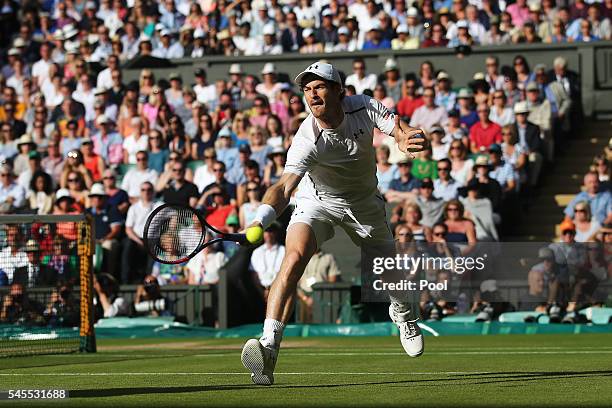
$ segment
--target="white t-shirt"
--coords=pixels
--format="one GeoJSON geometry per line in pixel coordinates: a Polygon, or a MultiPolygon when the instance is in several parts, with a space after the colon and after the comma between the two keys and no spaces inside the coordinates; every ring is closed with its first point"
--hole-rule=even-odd
{"type": "Polygon", "coordinates": [[[205,251],[201,251],[187,263],[186,267],[190,275],[194,276],[194,281],[198,284],[216,284],[219,280],[219,270],[224,266],[227,261],[227,258],[223,252],[205,253],[205,251]]]}
{"type": "Polygon", "coordinates": [[[26,253],[20,250],[18,250],[14,255],[11,251],[11,247],[7,245],[0,253],[0,270],[4,271],[7,276],[9,283],[12,283],[15,270],[19,268],[27,266],[29,263],[29,261],[26,253]]]}
{"type": "Polygon", "coordinates": [[[216,181],[215,174],[209,171],[207,165],[204,165],[197,168],[194,174],[193,182],[198,188],[198,192],[202,193],[205,187],[212,183],[216,181]]]}
{"type": "Polygon", "coordinates": [[[159,202],[152,202],[149,206],[145,206],[141,199],[129,207],[126,220],[125,227],[131,227],[137,235],[141,238],[143,237],[144,229],[147,219],[149,215],[155,208],[159,207],[163,203],[159,202]]]}
{"type": "Polygon", "coordinates": [[[367,74],[361,79],[358,78],[356,74],[352,74],[347,76],[345,82],[346,87],[350,85],[354,86],[357,94],[362,94],[364,90],[369,89],[373,91],[377,84],[377,76],[374,74],[367,74]]]}
{"type": "Polygon", "coordinates": [[[156,170],[150,169],[140,170],[135,168],[128,171],[124,177],[121,184],[121,189],[125,190],[130,197],[140,197],[140,188],[142,183],[147,181],[151,183],[155,186],[158,178],[158,174],[156,170]]]}
{"type": "Polygon", "coordinates": [[[123,144],[123,148],[128,154],[128,164],[136,164],[137,162],[136,154],[140,151],[148,151],[148,135],[143,135],[137,139],[135,134],[131,134],[124,139],[123,144]]]}
{"type": "Polygon", "coordinates": [[[33,77],[37,77],[39,88],[43,83],[49,76],[49,68],[52,62],[51,60],[47,61],[40,59],[32,65],[32,71],[31,73],[33,77]]]}
{"type": "Polygon", "coordinates": [[[346,116],[338,129],[322,129],[312,114],[304,120],[294,138],[288,153],[287,161],[284,171],[306,177],[300,182],[298,196],[305,194],[340,205],[344,205],[375,195],[377,188],[375,150],[372,144],[373,130],[377,128],[386,134],[391,134],[395,126],[395,115],[378,101],[365,95],[355,95],[343,99],[342,106],[346,116]]]}
{"type": "Polygon", "coordinates": [[[265,287],[269,287],[272,283],[280,270],[281,264],[285,254],[285,246],[277,244],[270,247],[265,243],[253,251],[251,258],[251,267],[257,274],[261,284],[265,287]]]}

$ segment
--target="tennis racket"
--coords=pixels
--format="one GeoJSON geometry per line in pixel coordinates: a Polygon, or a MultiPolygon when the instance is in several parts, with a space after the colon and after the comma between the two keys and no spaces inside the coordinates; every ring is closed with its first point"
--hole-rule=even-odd
{"type": "MultiPolygon", "coordinates": [[[[240,233],[224,233],[213,227],[205,221],[203,213],[189,206],[173,204],[164,204],[154,209],[149,216],[144,227],[143,239],[146,249],[155,261],[166,264],[177,264],[185,262],[207,247],[223,241],[232,241],[241,244],[257,244],[261,239],[263,231],[248,234],[251,240],[247,239],[247,235],[240,233]],[[207,231],[216,234],[214,238],[207,240],[207,231]]],[[[251,227],[251,229],[261,229],[261,227],[251,227]]]]}

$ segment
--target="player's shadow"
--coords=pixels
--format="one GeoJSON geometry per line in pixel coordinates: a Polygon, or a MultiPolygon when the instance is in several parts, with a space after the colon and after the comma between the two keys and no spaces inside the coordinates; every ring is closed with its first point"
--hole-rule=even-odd
{"type": "Polygon", "coordinates": [[[205,386],[189,386],[167,387],[148,387],[126,388],[89,389],[77,390],[69,390],[70,398],[89,398],[110,397],[136,395],[188,393],[213,391],[234,390],[252,389],[261,387],[254,385],[209,385],[205,386]]]}
{"type": "MultiPolygon", "coordinates": [[[[462,385],[469,384],[485,384],[519,382],[546,380],[555,380],[573,378],[584,378],[612,376],[612,371],[569,371],[565,372],[505,372],[496,373],[492,372],[457,375],[449,378],[434,378],[385,381],[369,381],[338,384],[277,384],[271,388],[295,389],[340,388],[346,387],[380,385],[399,386],[403,385],[418,386],[439,386],[445,383],[449,386],[451,382],[462,382],[462,385]]],[[[262,389],[262,386],[250,385],[209,385],[205,386],[154,387],[122,388],[70,390],[70,398],[89,398],[110,397],[134,395],[190,393],[194,392],[227,391],[255,389],[262,389]]]]}

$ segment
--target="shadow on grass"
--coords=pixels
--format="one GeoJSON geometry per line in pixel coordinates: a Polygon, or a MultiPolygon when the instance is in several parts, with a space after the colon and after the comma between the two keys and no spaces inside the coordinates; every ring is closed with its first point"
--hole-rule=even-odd
{"type": "MultiPolygon", "coordinates": [[[[386,381],[372,381],[337,384],[316,384],[310,385],[298,384],[294,385],[288,384],[278,384],[270,387],[274,389],[314,389],[339,388],[359,386],[384,385],[437,386],[451,382],[463,382],[462,385],[469,384],[485,384],[519,382],[546,380],[553,380],[573,378],[587,378],[612,376],[612,371],[574,371],[556,372],[519,372],[463,374],[447,378],[436,378],[386,381]]],[[[197,386],[157,387],[121,388],[75,390],[70,391],[70,398],[92,398],[136,395],[190,393],[195,392],[226,391],[257,389],[265,389],[266,387],[244,384],[246,385],[219,385],[197,386]]]]}

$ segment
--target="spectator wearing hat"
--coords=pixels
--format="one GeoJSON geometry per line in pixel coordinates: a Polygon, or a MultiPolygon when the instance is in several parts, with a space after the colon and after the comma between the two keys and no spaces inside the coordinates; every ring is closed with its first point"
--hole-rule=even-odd
{"type": "Polygon", "coordinates": [[[553,131],[558,140],[562,140],[562,133],[570,131],[570,113],[572,106],[572,102],[567,93],[561,84],[555,81],[548,83],[548,78],[545,64],[539,64],[535,66],[534,71],[537,85],[540,89],[540,93],[546,97],[550,104],[553,117],[553,131]]]}
{"type": "Polygon", "coordinates": [[[445,135],[442,141],[445,143],[449,143],[454,140],[462,141],[465,146],[469,146],[468,130],[461,124],[460,119],[460,114],[458,110],[454,109],[448,111],[448,122],[444,127],[445,135]]]}
{"type": "Polygon", "coordinates": [[[456,103],[457,93],[451,90],[451,79],[448,73],[444,71],[440,71],[436,77],[436,96],[435,101],[436,105],[444,107],[448,111],[452,110],[456,103]]]}
{"type": "Polygon", "coordinates": [[[338,28],[338,41],[332,48],[331,52],[351,52],[357,50],[357,40],[350,35],[350,31],[347,26],[342,26],[338,28]]]}
{"type": "Polygon", "coordinates": [[[152,53],[153,56],[158,58],[171,59],[182,58],[184,55],[184,51],[183,47],[180,42],[176,42],[172,43],[172,37],[171,33],[168,29],[164,28],[159,33],[160,39],[159,44],[152,53]]]}
{"type": "Polygon", "coordinates": [[[470,219],[474,222],[476,230],[476,237],[478,241],[490,242],[491,241],[499,241],[496,225],[500,220],[498,215],[493,212],[493,207],[491,202],[488,198],[481,196],[481,183],[475,178],[469,181],[467,185],[459,190],[460,195],[459,200],[464,205],[466,217],[470,219]]]}
{"type": "Polygon", "coordinates": [[[109,89],[103,88],[97,88],[95,92],[96,99],[95,103],[103,108],[102,113],[113,122],[116,122],[118,114],[118,109],[116,104],[111,101],[109,89]]]}
{"type": "Polygon", "coordinates": [[[447,47],[449,41],[446,37],[446,30],[445,26],[439,23],[433,23],[431,26],[430,36],[424,40],[421,44],[421,48],[443,47],[447,47]]]}
{"type": "Polygon", "coordinates": [[[126,237],[123,239],[121,269],[121,281],[126,283],[141,279],[151,268],[150,257],[147,256],[147,252],[143,240],[143,233],[145,224],[148,217],[154,209],[158,207],[161,203],[155,201],[154,185],[148,181],[144,181],[139,188],[139,199],[129,207],[125,224],[126,237]]]}
{"type": "Polygon", "coordinates": [[[102,157],[106,163],[111,165],[115,164],[119,164],[123,162],[123,140],[119,134],[112,128],[113,122],[104,114],[97,117],[96,122],[96,126],[99,130],[92,137],[94,144],[94,152],[102,157]]]}
{"type": "Polygon", "coordinates": [[[389,188],[385,194],[386,200],[390,202],[399,202],[414,199],[416,193],[417,193],[421,183],[419,180],[412,176],[411,169],[412,171],[412,162],[408,158],[404,158],[397,163],[399,176],[391,181],[389,185],[389,188]]]}
{"type": "Polygon", "coordinates": [[[433,190],[433,196],[444,201],[448,201],[452,199],[456,199],[458,196],[458,191],[461,186],[457,181],[452,178],[451,173],[452,166],[451,161],[447,158],[437,161],[437,171],[438,177],[433,182],[434,189],[433,190]]]}
{"type": "Polygon", "coordinates": [[[422,128],[428,131],[436,124],[446,124],[448,119],[446,111],[444,107],[435,105],[435,95],[436,93],[433,87],[427,87],[423,89],[423,97],[424,105],[417,108],[412,115],[409,123],[411,127],[422,128]]]}
{"type": "Polygon", "coordinates": [[[469,31],[469,23],[465,20],[459,20],[452,26],[447,30],[447,35],[446,35],[449,40],[447,47],[450,48],[460,49],[463,46],[471,47],[475,43],[474,39],[469,31]]]}
{"type": "Polygon", "coordinates": [[[24,287],[47,286],[52,286],[57,284],[58,272],[53,268],[42,263],[40,245],[35,239],[29,239],[25,246],[25,251],[27,258],[27,264],[21,267],[15,269],[12,283],[21,283],[24,287]]]}
{"type": "Polygon", "coordinates": [[[430,144],[432,152],[432,156],[433,160],[437,161],[444,158],[447,158],[448,156],[450,145],[448,142],[444,142],[445,132],[443,128],[439,125],[435,124],[431,129],[429,134],[431,139],[430,144]]]}
{"type": "Polygon", "coordinates": [[[264,169],[263,184],[268,187],[274,184],[279,180],[282,175],[284,171],[286,159],[286,153],[285,149],[281,146],[277,146],[272,149],[267,155],[268,161],[264,169]]]}
{"type": "Polygon", "coordinates": [[[597,172],[589,172],[584,177],[584,191],[582,191],[576,195],[564,210],[566,217],[570,219],[574,218],[575,214],[574,210],[578,202],[586,201],[590,206],[590,211],[594,219],[602,225],[609,224],[612,220],[612,194],[608,191],[601,191],[599,179],[597,172]]]}
{"type": "Polygon", "coordinates": [[[122,230],[123,220],[117,208],[108,204],[108,196],[103,185],[99,183],[95,183],[92,187],[89,194],[90,207],[85,211],[93,217],[95,230],[96,252],[102,254],[101,269],[109,273],[113,273],[119,275],[118,271],[120,251],[119,239],[122,230]]]}
{"type": "Polygon", "coordinates": [[[300,46],[299,52],[303,54],[317,53],[321,53],[324,51],[324,47],[322,43],[318,39],[313,28],[305,28],[302,33],[304,41],[304,45],[300,46]]]}
{"type": "Polygon", "coordinates": [[[489,153],[490,177],[498,181],[504,192],[505,193],[511,193],[516,191],[518,186],[517,183],[517,177],[513,167],[510,163],[507,163],[502,160],[502,147],[498,144],[493,144],[488,149],[489,153]]]}
{"type": "Polygon", "coordinates": [[[278,242],[278,234],[280,226],[276,221],[264,231],[264,235],[263,244],[254,250],[251,257],[250,269],[255,272],[257,278],[263,292],[264,299],[267,299],[267,294],[272,283],[280,270],[281,263],[285,253],[285,246],[278,242]]]}
{"type": "Polygon", "coordinates": [[[279,55],[283,53],[282,46],[277,42],[276,31],[275,27],[271,22],[263,27],[263,41],[261,49],[261,55],[279,55]]]}
{"type": "Polygon", "coordinates": [[[425,178],[421,180],[421,184],[417,195],[415,201],[422,213],[422,224],[427,227],[430,228],[441,219],[445,205],[443,200],[435,197],[433,194],[434,188],[434,184],[431,178],[425,178]]]}
{"type": "Polygon", "coordinates": [[[334,23],[334,12],[329,8],[327,8],[322,11],[321,16],[321,25],[319,28],[317,33],[321,41],[325,46],[327,52],[331,51],[331,47],[339,42],[338,34],[338,30],[334,23]]]}
{"type": "Polygon", "coordinates": [[[22,186],[15,182],[12,169],[9,165],[5,164],[0,167],[0,214],[9,214],[21,208],[25,204],[26,192],[22,186]]]}
{"type": "Polygon", "coordinates": [[[473,168],[474,178],[477,179],[480,184],[480,193],[482,197],[487,197],[491,202],[495,213],[498,213],[501,207],[503,196],[503,189],[499,182],[490,176],[491,167],[488,156],[484,155],[480,155],[475,160],[473,168]]]}
{"type": "Polygon", "coordinates": [[[538,180],[543,160],[543,157],[540,151],[541,140],[539,127],[528,120],[529,109],[526,102],[518,102],[514,107],[516,122],[513,126],[513,131],[518,137],[518,143],[521,148],[528,156],[529,161],[528,176],[530,186],[535,186],[538,180]]]}
{"type": "Polygon", "coordinates": [[[32,179],[33,174],[37,172],[44,172],[41,165],[41,155],[36,151],[31,151],[28,155],[29,161],[28,165],[28,169],[22,172],[17,179],[17,183],[22,186],[26,190],[28,190],[32,179]]]}
{"type": "Polygon", "coordinates": [[[29,168],[30,153],[36,150],[36,145],[29,134],[23,134],[16,142],[18,152],[17,156],[13,160],[13,170],[14,174],[18,176],[29,168]]]}
{"type": "MultiPolygon", "coordinates": [[[[217,96],[216,92],[216,88],[214,84],[209,84],[207,80],[207,74],[206,70],[202,68],[197,68],[194,73],[195,81],[195,85],[193,86],[193,90],[196,94],[196,98],[199,103],[207,105],[210,105],[211,101],[215,100],[217,96]]],[[[230,70],[231,73],[231,67],[230,70]]]]}
{"type": "Polygon", "coordinates": [[[283,84],[277,81],[277,69],[273,63],[266,63],[263,68],[261,72],[263,78],[263,82],[257,85],[255,89],[259,93],[267,97],[268,101],[271,103],[277,100],[280,95],[282,85],[283,84]]]}
{"type": "Polygon", "coordinates": [[[489,120],[490,111],[489,106],[483,103],[478,105],[477,110],[479,121],[472,126],[471,127],[469,132],[470,146],[472,153],[477,154],[487,150],[493,143],[502,143],[501,130],[501,126],[489,120]]]}
{"type": "Polygon", "coordinates": [[[383,37],[381,30],[380,23],[374,22],[367,33],[367,39],[363,45],[363,50],[378,49],[387,49],[391,48],[391,41],[383,37]]]}
{"type": "Polygon", "coordinates": [[[384,70],[384,79],[382,83],[384,86],[389,97],[393,99],[394,103],[397,104],[401,100],[402,94],[402,90],[405,82],[401,79],[399,70],[397,66],[397,62],[392,58],[386,59],[384,70]]]}
{"type": "Polygon", "coordinates": [[[474,108],[474,95],[473,91],[469,88],[461,88],[457,94],[458,108],[459,113],[460,117],[460,122],[468,131],[473,125],[479,121],[479,116],[474,108]]]}
{"type": "Polygon", "coordinates": [[[364,60],[360,58],[353,60],[353,74],[347,76],[345,80],[345,86],[353,85],[357,94],[362,94],[366,89],[373,90],[375,87],[377,82],[377,78],[375,74],[366,74],[366,65],[364,60]]]}

